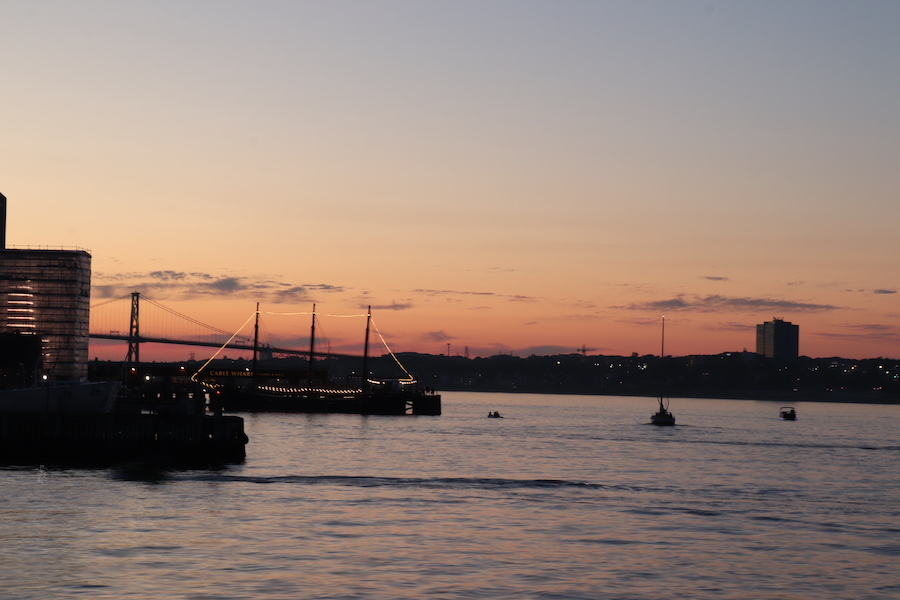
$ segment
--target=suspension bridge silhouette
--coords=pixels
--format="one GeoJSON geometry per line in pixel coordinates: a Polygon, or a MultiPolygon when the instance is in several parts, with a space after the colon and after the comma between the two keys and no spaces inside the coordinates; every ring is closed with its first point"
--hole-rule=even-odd
{"type": "MultiPolygon", "coordinates": [[[[226,345],[229,350],[254,350],[253,339],[220,329],[174,310],[135,291],[132,295],[109,299],[91,306],[91,324],[90,339],[120,341],[128,343],[128,360],[139,362],[141,344],[162,344],[221,348],[226,345]]],[[[281,348],[261,344],[260,349],[273,354],[308,357],[310,351],[281,348]]],[[[350,356],[326,352],[315,352],[316,356],[350,356]]]]}

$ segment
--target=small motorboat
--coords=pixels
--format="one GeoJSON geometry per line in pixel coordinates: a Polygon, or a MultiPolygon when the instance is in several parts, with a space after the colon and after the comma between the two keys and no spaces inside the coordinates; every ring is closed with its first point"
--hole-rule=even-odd
{"type": "Polygon", "coordinates": [[[492,411],[494,412],[490,412],[489,411],[488,418],[503,418],[498,411],[492,411]]]}
{"type": "Polygon", "coordinates": [[[784,406],[780,408],[779,417],[781,420],[785,420],[794,421],[797,419],[796,412],[794,408],[790,406],[784,406]]]}

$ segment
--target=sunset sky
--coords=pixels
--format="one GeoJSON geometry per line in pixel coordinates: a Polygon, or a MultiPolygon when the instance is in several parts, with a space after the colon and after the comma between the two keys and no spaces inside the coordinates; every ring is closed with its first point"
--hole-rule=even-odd
{"type": "MultiPolygon", "coordinates": [[[[94,305],[136,292],[226,332],[241,326],[259,302],[272,344],[303,348],[309,316],[274,313],[360,314],[368,304],[393,350],[471,355],[568,353],[585,346],[591,354],[658,353],[660,316],[666,315],[666,353],[679,355],[755,350],[755,325],[779,317],[799,325],[801,355],[900,358],[900,1],[320,1],[0,1],[2,98],[0,117],[0,190],[8,199],[7,246],[81,247],[92,252],[94,305]]],[[[321,318],[323,330],[334,352],[359,350],[363,321],[321,318]]],[[[91,357],[122,359],[121,348],[94,346],[91,357]]],[[[127,299],[123,304],[121,329],[127,331],[127,299]]]]}

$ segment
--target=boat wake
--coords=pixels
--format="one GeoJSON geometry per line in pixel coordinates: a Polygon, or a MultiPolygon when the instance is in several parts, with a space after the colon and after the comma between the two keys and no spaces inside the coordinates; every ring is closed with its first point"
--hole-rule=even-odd
{"type": "Polygon", "coordinates": [[[331,475],[315,476],[305,476],[293,475],[265,477],[223,473],[185,473],[171,477],[170,481],[199,481],[244,483],[268,485],[276,484],[299,485],[332,485],[367,488],[384,487],[426,488],[489,489],[611,489],[622,486],[611,486],[593,483],[552,479],[540,479],[528,480],[493,478],[421,478],[331,475]]]}
{"type": "MultiPolygon", "coordinates": [[[[851,444],[828,444],[809,442],[748,441],[711,439],[705,440],[686,440],[682,438],[660,438],[653,443],[701,444],[723,446],[733,446],[785,448],[810,449],[841,449],[895,452],[900,451],[900,446],[892,445],[880,446],[851,444]]],[[[632,441],[629,439],[623,439],[619,441],[632,441]]]]}

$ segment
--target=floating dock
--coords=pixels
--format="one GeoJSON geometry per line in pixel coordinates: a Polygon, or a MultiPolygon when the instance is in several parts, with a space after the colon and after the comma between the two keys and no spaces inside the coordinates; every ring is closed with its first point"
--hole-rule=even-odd
{"type": "Polygon", "coordinates": [[[246,436],[241,418],[236,416],[139,414],[46,413],[41,412],[0,412],[0,462],[9,465],[85,465],[100,466],[142,461],[174,466],[201,467],[242,462],[245,458],[246,436]]]}

